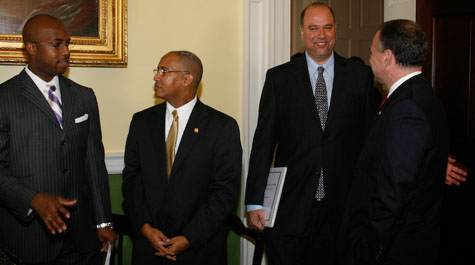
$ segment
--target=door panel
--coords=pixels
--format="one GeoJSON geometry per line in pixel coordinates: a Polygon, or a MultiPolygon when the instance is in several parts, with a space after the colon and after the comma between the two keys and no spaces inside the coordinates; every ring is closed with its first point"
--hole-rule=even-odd
{"type": "Polygon", "coordinates": [[[475,200],[475,100],[475,32],[474,28],[475,18],[475,1],[469,0],[453,0],[449,2],[440,0],[416,0],[416,13],[417,21],[425,31],[429,41],[429,48],[430,54],[423,68],[423,73],[432,81],[432,85],[439,96],[445,108],[449,122],[450,136],[450,151],[455,155],[457,160],[468,168],[467,182],[463,183],[459,186],[446,186],[441,219],[442,244],[441,257],[439,265],[460,265],[475,264],[475,230],[473,212],[475,200]]]}
{"type": "Polygon", "coordinates": [[[471,26],[472,22],[470,17],[463,16],[460,17],[434,18],[433,47],[434,51],[433,56],[435,67],[433,67],[433,86],[441,98],[446,110],[447,117],[449,121],[451,149],[451,153],[457,154],[460,160],[466,160],[469,152],[467,144],[470,140],[471,135],[470,125],[470,121],[472,117],[473,101],[471,97],[470,77],[471,55],[471,26]]]}

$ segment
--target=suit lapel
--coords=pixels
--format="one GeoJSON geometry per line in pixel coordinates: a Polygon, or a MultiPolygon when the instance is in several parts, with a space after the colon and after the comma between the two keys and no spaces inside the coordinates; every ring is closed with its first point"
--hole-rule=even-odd
{"type": "Polygon", "coordinates": [[[421,77],[423,81],[424,79],[422,74],[418,74],[418,75],[412,77],[407,80],[400,85],[387,99],[387,100],[382,107],[380,111],[381,114],[392,105],[406,98],[408,98],[411,93],[411,87],[413,82],[419,82],[421,77]]]}
{"type": "Polygon", "coordinates": [[[349,70],[346,69],[346,64],[339,55],[335,51],[334,56],[335,60],[334,67],[334,73],[333,86],[332,93],[330,101],[330,106],[327,118],[326,127],[329,127],[332,121],[332,117],[336,115],[337,110],[340,109],[341,102],[344,98],[345,94],[345,87],[347,87],[347,78],[344,77],[344,73],[349,70]]]}
{"type": "Polygon", "coordinates": [[[19,86],[24,88],[22,95],[47,116],[48,120],[52,122],[56,125],[58,129],[61,129],[52,109],[48,103],[44,96],[39,89],[24,70],[20,74],[20,81],[23,83],[19,86]]]}
{"type": "Polygon", "coordinates": [[[175,173],[199,139],[200,135],[204,130],[206,126],[207,120],[207,116],[208,114],[205,105],[198,100],[191,114],[186,126],[177,151],[172,169],[170,176],[170,181],[172,181],[175,173]]]}
{"type": "Polygon", "coordinates": [[[61,93],[62,108],[63,126],[63,130],[67,132],[68,128],[74,124],[74,121],[73,121],[75,117],[72,117],[74,108],[75,108],[75,104],[77,97],[76,93],[70,82],[67,82],[65,78],[61,76],[59,76],[60,89],[61,93]]]}
{"type": "Polygon", "coordinates": [[[158,168],[162,171],[157,173],[161,178],[163,175],[163,181],[159,182],[166,185],[167,181],[167,174],[166,170],[167,166],[166,157],[165,127],[165,119],[166,103],[162,103],[154,107],[153,113],[150,118],[150,131],[152,144],[157,148],[153,148],[153,150],[157,150],[156,158],[157,156],[160,161],[156,161],[161,164],[158,168]]]}
{"type": "Polygon", "coordinates": [[[316,123],[318,128],[321,130],[321,125],[320,120],[316,106],[315,102],[315,98],[312,92],[312,88],[309,76],[307,63],[305,55],[300,55],[295,61],[297,67],[291,67],[292,71],[294,71],[295,79],[297,80],[297,84],[296,88],[300,94],[300,98],[302,98],[304,103],[308,108],[316,123]]]}

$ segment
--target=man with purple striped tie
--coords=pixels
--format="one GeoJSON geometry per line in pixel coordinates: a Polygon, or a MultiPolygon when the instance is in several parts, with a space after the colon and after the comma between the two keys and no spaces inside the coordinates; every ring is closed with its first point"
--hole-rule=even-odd
{"type": "Polygon", "coordinates": [[[103,258],[101,252],[106,250],[108,242],[113,245],[116,236],[110,224],[111,213],[107,172],[105,167],[98,108],[94,93],[90,88],[84,87],[62,76],[69,66],[69,48],[70,38],[64,25],[54,17],[47,15],[37,15],[28,20],[23,30],[23,38],[28,64],[21,73],[0,85],[0,247],[17,256],[25,264],[97,264],[103,258]]]}

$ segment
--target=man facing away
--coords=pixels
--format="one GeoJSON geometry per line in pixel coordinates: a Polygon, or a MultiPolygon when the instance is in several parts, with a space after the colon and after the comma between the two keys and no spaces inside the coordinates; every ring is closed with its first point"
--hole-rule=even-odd
{"type": "Polygon", "coordinates": [[[123,189],[126,211],[137,233],[133,241],[133,264],[169,264],[218,265],[227,264],[226,250],[226,238],[227,232],[225,221],[235,206],[239,192],[242,156],[238,125],[234,119],[203,104],[195,95],[203,73],[202,63],[196,55],[187,51],[172,51],[162,57],[156,69],[155,79],[155,96],[167,101],[137,113],[132,118],[125,151],[125,167],[123,173],[123,189]]]}
{"type": "Polygon", "coordinates": [[[245,202],[248,208],[250,225],[264,231],[269,264],[334,264],[336,260],[336,240],[356,163],[370,118],[376,113],[379,97],[377,90],[373,86],[373,77],[369,68],[361,64],[341,57],[333,50],[336,42],[336,26],[334,12],[324,3],[312,3],[302,11],[300,31],[305,47],[305,54],[268,71],[260,102],[258,124],[254,136],[247,182],[245,202]],[[288,168],[274,228],[264,228],[265,221],[262,206],[270,167],[274,157],[275,150],[275,166],[288,168]]]}
{"type": "Polygon", "coordinates": [[[448,152],[448,128],[443,107],[430,85],[421,73],[427,50],[427,40],[420,26],[410,20],[393,20],[385,23],[379,28],[372,41],[370,63],[377,80],[389,88],[388,98],[373,121],[369,134],[360,156],[350,197],[348,210],[344,222],[348,257],[343,264],[400,264],[411,265],[436,264],[440,246],[440,212],[443,194],[448,152]]]}
{"type": "Polygon", "coordinates": [[[81,86],[62,76],[69,65],[69,48],[70,38],[64,25],[56,18],[46,15],[38,15],[31,18],[25,25],[23,32],[23,40],[29,63],[21,73],[0,85],[0,248],[4,248],[27,264],[97,264],[101,258],[100,250],[105,251],[109,242],[112,246],[116,237],[111,227],[111,216],[108,177],[104,162],[104,149],[102,143],[98,108],[95,96],[91,89],[81,86]]]}

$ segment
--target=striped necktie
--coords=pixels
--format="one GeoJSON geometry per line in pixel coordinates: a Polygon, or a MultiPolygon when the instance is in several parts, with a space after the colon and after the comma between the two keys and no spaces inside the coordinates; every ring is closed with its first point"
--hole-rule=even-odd
{"type": "Polygon", "coordinates": [[[49,87],[48,94],[48,102],[54,112],[55,115],[61,128],[63,129],[62,109],[62,106],[58,98],[55,94],[56,87],[53,85],[49,87]]]}

